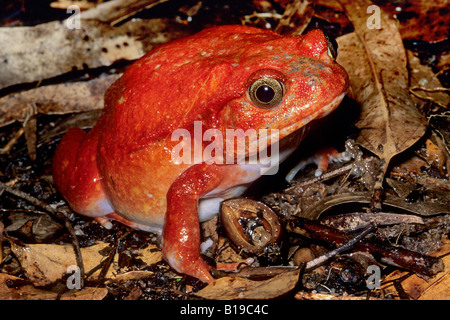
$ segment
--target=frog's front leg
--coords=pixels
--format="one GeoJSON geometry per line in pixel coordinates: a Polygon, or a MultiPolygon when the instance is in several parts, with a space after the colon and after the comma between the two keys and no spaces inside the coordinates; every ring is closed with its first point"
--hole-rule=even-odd
{"type": "Polygon", "coordinates": [[[223,178],[223,172],[219,166],[215,165],[198,164],[191,167],[178,177],[171,186],[167,194],[167,208],[162,237],[162,247],[163,255],[166,260],[176,271],[193,276],[205,282],[211,282],[214,280],[210,273],[211,267],[200,257],[200,244],[201,238],[198,211],[198,203],[201,196],[212,190],[220,183],[223,178]]]}

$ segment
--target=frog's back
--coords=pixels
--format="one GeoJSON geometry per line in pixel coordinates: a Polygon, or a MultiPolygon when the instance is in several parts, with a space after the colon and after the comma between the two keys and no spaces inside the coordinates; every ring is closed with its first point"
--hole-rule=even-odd
{"type": "Polygon", "coordinates": [[[105,101],[104,123],[101,142],[105,145],[120,145],[129,152],[133,152],[152,142],[168,138],[176,128],[189,128],[195,120],[199,120],[209,127],[214,127],[214,122],[217,121],[216,114],[224,103],[245,93],[242,83],[248,75],[241,69],[242,61],[248,60],[248,56],[258,54],[257,45],[253,48],[245,47],[249,43],[265,43],[282,37],[274,32],[243,26],[224,26],[205,30],[193,36],[177,40],[154,49],[130,67],[107,91],[105,101]]]}

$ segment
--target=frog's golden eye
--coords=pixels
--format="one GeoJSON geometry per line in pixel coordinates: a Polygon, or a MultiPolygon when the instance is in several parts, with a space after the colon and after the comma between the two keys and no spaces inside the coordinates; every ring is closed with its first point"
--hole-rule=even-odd
{"type": "Polygon", "coordinates": [[[276,79],[272,78],[262,78],[255,81],[249,86],[248,91],[249,96],[253,103],[257,105],[258,107],[266,109],[275,107],[281,102],[285,92],[285,87],[283,83],[276,79]]]}
{"type": "Polygon", "coordinates": [[[337,58],[338,50],[338,45],[336,41],[333,37],[330,36],[325,34],[326,42],[327,42],[328,54],[329,55],[331,59],[335,60],[337,58]]]}

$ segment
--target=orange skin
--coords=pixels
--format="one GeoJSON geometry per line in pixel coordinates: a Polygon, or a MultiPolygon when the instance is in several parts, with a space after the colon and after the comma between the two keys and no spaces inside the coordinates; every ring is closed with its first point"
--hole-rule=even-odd
{"type": "Polygon", "coordinates": [[[162,232],[162,250],[164,258],[176,270],[207,282],[213,281],[210,271],[211,267],[200,257],[199,201],[205,198],[218,197],[222,199],[240,195],[243,189],[232,189],[237,186],[246,186],[260,176],[240,165],[200,164],[175,164],[171,159],[171,150],[180,141],[172,141],[171,136],[174,129],[184,128],[193,133],[193,121],[202,121],[203,132],[210,128],[218,129],[225,135],[225,129],[279,129],[280,151],[293,151],[299,144],[302,128],[311,120],[328,114],[339,104],[348,86],[347,73],[329,56],[326,39],[321,31],[314,30],[303,36],[282,36],[270,31],[242,26],[224,26],[207,29],[195,35],[174,41],[154,49],[128,68],[126,72],[106,91],[103,115],[88,134],[80,129],[72,129],[63,138],[55,153],[53,161],[53,173],[55,184],[75,212],[92,217],[107,226],[109,220],[116,220],[138,229],[162,232]],[[281,103],[271,108],[260,108],[252,101],[247,92],[249,86],[254,80],[267,77],[274,78],[284,83],[285,90],[281,103]]]}

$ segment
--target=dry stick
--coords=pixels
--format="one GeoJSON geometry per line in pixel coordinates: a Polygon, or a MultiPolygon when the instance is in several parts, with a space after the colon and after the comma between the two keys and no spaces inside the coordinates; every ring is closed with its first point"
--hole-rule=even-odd
{"type": "Polygon", "coordinates": [[[308,262],[305,267],[305,271],[307,272],[312,270],[322,264],[326,262],[337,255],[349,249],[355,245],[368,234],[374,230],[375,228],[374,226],[370,226],[365,229],[359,234],[346,243],[339,247],[333,250],[332,250],[321,256],[308,262]]]}
{"type": "Polygon", "coordinates": [[[24,127],[21,127],[14,135],[9,141],[3,148],[0,148],[0,154],[7,154],[11,149],[18,139],[23,135],[24,131],[24,127]]]}
{"type": "Polygon", "coordinates": [[[80,246],[74,230],[69,220],[62,212],[55,210],[49,205],[42,201],[22,191],[13,188],[5,184],[0,182],[0,190],[4,190],[11,194],[12,194],[25,200],[36,206],[40,207],[44,209],[59,219],[64,221],[66,228],[71,236],[73,249],[76,257],[77,265],[80,269],[80,282],[81,288],[84,288],[84,277],[85,273],[84,271],[84,267],[81,255],[80,246]]]}
{"type": "Polygon", "coordinates": [[[131,232],[132,231],[128,230],[126,232],[119,237],[117,237],[111,251],[103,265],[101,270],[100,273],[97,278],[99,283],[105,279],[105,278],[113,260],[115,256],[118,247],[121,240],[126,238],[131,232]]]}
{"type": "MultiPolygon", "coordinates": [[[[355,251],[365,252],[370,254],[376,259],[383,263],[399,267],[420,274],[431,276],[444,270],[444,265],[441,259],[425,255],[406,249],[387,245],[364,239],[356,243],[354,247],[355,251]]],[[[317,222],[294,217],[288,222],[288,230],[316,240],[321,241],[333,246],[340,246],[351,240],[350,236],[333,228],[321,225],[317,222]]]]}

